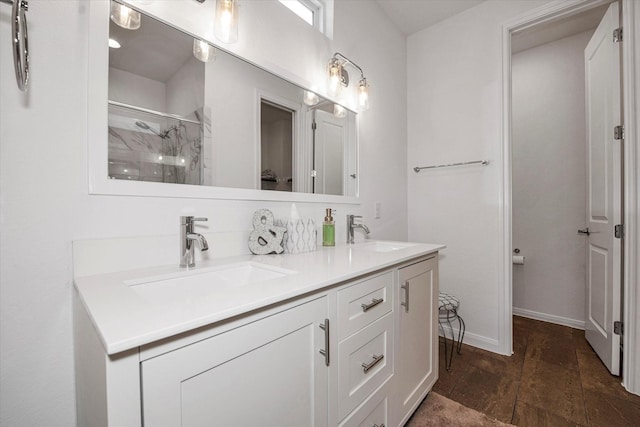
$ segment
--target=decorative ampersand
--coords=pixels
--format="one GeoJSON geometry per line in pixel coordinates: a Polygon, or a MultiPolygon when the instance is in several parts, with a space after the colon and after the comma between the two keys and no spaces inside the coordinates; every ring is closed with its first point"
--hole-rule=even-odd
{"type": "Polygon", "coordinates": [[[262,209],[255,212],[253,218],[253,222],[254,230],[250,233],[249,240],[249,249],[254,254],[261,255],[275,253],[279,254],[283,252],[282,241],[286,227],[275,226],[273,213],[267,209],[262,209]]]}

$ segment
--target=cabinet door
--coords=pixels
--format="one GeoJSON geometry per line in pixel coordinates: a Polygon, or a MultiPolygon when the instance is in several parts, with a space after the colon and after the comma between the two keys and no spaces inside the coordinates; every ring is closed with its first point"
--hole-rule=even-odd
{"type": "Polygon", "coordinates": [[[323,355],[318,352],[325,346],[324,331],[318,325],[323,324],[327,313],[327,299],[323,297],[171,352],[143,362],[142,371],[143,416],[145,426],[326,426],[328,413],[328,369],[323,355]]]}
{"type": "Polygon", "coordinates": [[[431,258],[399,269],[398,297],[398,330],[396,362],[397,370],[397,393],[400,424],[405,422],[437,380],[438,355],[437,346],[437,301],[438,287],[437,254],[431,258]]]}

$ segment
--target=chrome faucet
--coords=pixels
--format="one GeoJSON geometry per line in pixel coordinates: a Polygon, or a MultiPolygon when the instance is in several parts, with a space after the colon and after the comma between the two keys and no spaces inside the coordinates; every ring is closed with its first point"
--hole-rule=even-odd
{"type": "Polygon", "coordinates": [[[347,243],[350,244],[354,243],[354,228],[360,228],[367,234],[371,233],[366,225],[359,223],[357,224],[354,222],[356,218],[362,218],[362,216],[358,216],[349,214],[347,217],[347,243]]]}
{"type": "Polygon", "coordinates": [[[194,243],[196,240],[199,244],[201,251],[208,251],[208,244],[204,236],[193,232],[194,221],[208,221],[208,218],[196,218],[192,216],[180,216],[180,267],[195,267],[194,247],[194,243]]]}

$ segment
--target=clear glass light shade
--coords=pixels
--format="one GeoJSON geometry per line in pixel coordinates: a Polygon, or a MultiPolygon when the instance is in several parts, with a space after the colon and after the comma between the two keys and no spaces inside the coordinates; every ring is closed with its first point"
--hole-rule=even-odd
{"type": "Polygon", "coordinates": [[[346,109],[340,105],[338,104],[334,104],[334,116],[338,118],[342,118],[346,117],[347,113],[346,109]]]}
{"type": "Polygon", "coordinates": [[[370,105],[369,102],[369,85],[364,77],[363,79],[360,80],[358,87],[358,106],[360,111],[364,111],[368,110],[370,105]]]}
{"type": "Polygon", "coordinates": [[[110,16],[111,20],[119,26],[126,29],[133,30],[139,29],[141,24],[141,15],[139,12],[135,11],[128,7],[114,1],[111,1],[110,12],[110,16]]]}
{"type": "Polygon", "coordinates": [[[215,48],[208,43],[202,40],[198,39],[194,39],[193,46],[193,55],[199,60],[203,62],[208,62],[212,61],[215,57],[215,48]]]}
{"type": "Polygon", "coordinates": [[[306,105],[311,106],[317,105],[319,101],[319,97],[316,93],[309,91],[304,91],[304,96],[303,100],[306,105]]]}
{"type": "Polygon", "coordinates": [[[225,43],[233,43],[237,41],[238,35],[237,6],[237,0],[216,0],[216,7],[214,27],[216,38],[225,43]]]}
{"type": "Polygon", "coordinates": [[[328,65],[328,79],[329,77],[328,86],[328,91],[331,96],[336,97],[340,95],[342,88],[342,82],[341,84],[342,76],[342,67],[340,63],[337,59],[333,58],[330,61],[328,65]]]}

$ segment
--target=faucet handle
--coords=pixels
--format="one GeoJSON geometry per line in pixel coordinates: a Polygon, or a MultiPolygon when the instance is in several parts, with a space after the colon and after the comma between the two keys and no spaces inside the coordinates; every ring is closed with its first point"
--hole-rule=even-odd
{"type": "Polygon", "coordinates": [[[193,216],[180,216],[180,222],[182,225],[186,225],[193,224],[193,222],[198,221],[208,221],[208,218],[204,217],[197,218],[193,216]]]}

